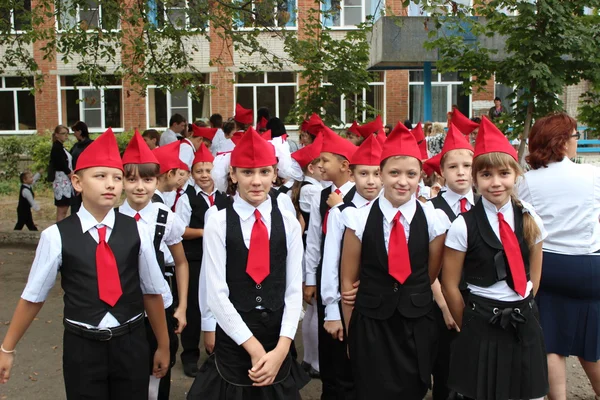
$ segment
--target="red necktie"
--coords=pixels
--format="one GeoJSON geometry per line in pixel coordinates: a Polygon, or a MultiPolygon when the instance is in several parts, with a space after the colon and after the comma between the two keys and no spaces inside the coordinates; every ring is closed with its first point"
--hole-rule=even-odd
{"type": "Polygon", "coordinates": [[[172,209],[173,212],[175,212],[175,210],[177,202],[181,196],[182,194],[182,192],[179,188],[176,193],[176,197],[173,205],[171,209],[172,209]]]}
{"type": "Polygon", "coordinates": [[[96,251],[96,262],[99,296],[100,299],[112,307],[116,304],[122,294],[120,279],[116,261],[113,253],[106,241],[106,226],[97,229],[99,241],[96,251]]]}
{"type": "Polygon", "coordinates": [[[134,216],[135,221],[137,222],[139,221],[141,217],[139,213],[136,213],[134,216]]]}
{"type": "Polygon", "coordinates": [[[515,234],[507,222],[506,222],[502,213],[498,212],[498,214],[500,237],[505,253],[507,257],[514,285],[514,290],[524,298],[527,285],[527,281],[521,250],[517,238],[515,234]]]}
{"type": "Polygon", "coordinates": [[[399,210],[392,221],[392,227],[390,235],[388,250],[388,266],[389,274],[402,284],[405,282],[412,272],[407,242],[404,227],[400,220],[401,214],[399,210]]]}
{"type": "Polygon", "coordinates": [[[257,284],[261,283],[270,273],[270,246],[267,228],[262,221],[260,212],[256,209],[254,213],[255,217],[255,222],[252,229],[249,249],[248,254],[247,266],[246,271],[257,284]]]}
{"type": "Polygon", "coordinates": [[[463,213],[468,211],[467,206],[467,200],[466,198],[462,198],[459,200],[460,204],[460,213],[463,213]]]}
{"type": "MultiPolygon", "coordinates": [[[[330,210],[330,208],[328,208],[325,214],[323,221],[322,230],[323,234],[327,235],[327,223],[328,217],[330,210]]],[[[339,195],[341,194],[341,191],[339,189],[335,189],[335,191],[334,192],[339,195]]]]}
{"type": "Polygon", "coordinates": [[[212,195],[208,195],[209,202],[211,207],[214,206],[214,194],[210,194],[212,195]]]}

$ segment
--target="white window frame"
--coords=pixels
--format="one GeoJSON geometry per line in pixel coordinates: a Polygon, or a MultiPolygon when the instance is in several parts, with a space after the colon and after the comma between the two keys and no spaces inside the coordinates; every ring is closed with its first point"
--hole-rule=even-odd
{"type": "MultiPolygon", "coordinates": [[[[19,34],[27,32],[27,30],[16,30],[15,27],[15,9],[11,7],[10,12],[10,17],[11,33],[14,34],[19,34]]],[[[32,27],[32,20],[30,20],[30,30],[32,27]]],[[[30,3],[30,9],[31,7],[31,1],[30,3]]],[[[31,8],[29,11],[31,12],[31,8]]]]}
{"type": "MultiPolygon", "coordinates": [[[[298,30],[298,0],[294,0],[295,4],[294,5],[294,14],[295,26],[284,26],[280,27],[278,24],[277,14],[278,12],[276,5],[273,10],[273,17],[275,25],[271,27],[253,26],[249,27],[245,26],[240,26],[239,29],[241,31],[252,31],[256,29],[261,30],[288,30],[293,31],[298,30]]],[[[251,0],[252,12],[254,13],[256,9],[256,0],[251,0]]],[[[240,23],[243,21],[239,21],[240,23]]]]}
{"type": "MultiPolygon", "coordinates": [[[[0,130],[0,135],[13,134],[29,134],[37,132],[37,129],[27,130],[19,130],[19,117],[18,112],[19,108],[17,96],[18,92],[29,92],[33,88],[11,87],[6,87],[5,78],[13,78],[12,77],[5,77],[0,77],[0,92],[13,92],[14,115],[15,125],[15,130],[0,130]]],[[[36,123],[37,121],[37,114],[36,116],[36,123]]]]}
{"type": "MultiPolygon", "coordinates": [[[[361,19],[360,23],[366,22],[367,15],[372,15],[366,9],[366,0],[360,0],[362,5],[358,6],[346,6],[345,4],[346,0],[340,0],[340,26],[326,26],[324,23],[324,16],[321,17],[321,23],[325,26],[332,30],[347,30],[358,29],[356,25],[345,25],[345,8],[361,8],[361,19]]],[[[377,10],[385,12],[385,7],[386,3],[385,0],[381,0],[381,5],[377,9],[377,10]]],[[[378,0],[371,0],[374,1],[380,1],[378,0]]]]}
{"type": "Polygon", "coordinates": [[[85,104],[83,92],[89,90],[100,91],[101,128],[89,125],[88,125],[89,132],[104,132],[107,128],[105,118],[105,90],[116,89],[121,90],[121,98],[122,96],[121,106],[121,127],[111,127],[114,132],[123,132],[125,123],[124,118],[124,111],[125,105],[123,89],[123,85],[108,85],[101,88],[97,88],[91,85],[83,86],[61,86],[61,78],[66,75],[60,75],[57,80],[58,100],[58,124],[63,124],[63,113],[67,111],[62,109],[62,100],[61,96],[63,91],[72,90],[78,90],[80,102],[79,103],[79,116],[81,120],[87,123],[85,120],[85,104]]]}
{"type": "MultiPolygon", "coordinates": [[[[447,86],[447,110],[450,111],[452,110],[452,87],[455,85],[461,86],[464,83],[461,81],[442,81],[441,78],[442,73],[432,72],[432,83],[432,87],[436,86],[439,87],[443,86],[447,86]],[[437,77],[437,81],[433,80],[436,75],[437,77]]],[[[424,86],[424,82],[420,81],[410,82],[410,71],[422,71],[420,70],[409,70],[409,76],[408,80],[409,86],[408,112],[409,120],[412,116],[412,112],[410,98],[410,86],[424,86]]],[[[472,117],[472,94],[469,94],[469,111],[467,117],[470,118],[472,117]]],[[[447,120],[443,121],[431,121],[441,123],[445,126],[447,124],[447,120]]],[[[412,123],[417,122],[411,120],[412,123]]]]}
{"type": "MultiPolygon", "coordinates": [[[[148,129],[165,130],[169,128],[169,126],[150,126],[150,105],[149,90],[154,89],[155,91],[160,90],[159,86],[155,85],[148,85],[146,89],[146,125],[148,129]]],[[[172,99],[170,90],[166,90],[167,110],[167,121],[174,113],[172,110],[172,99]]],[[[187,93],[187,105],[188,115],[192,110],[192,106],[193,100],[189,90],[186,89],[187,93]]],[[[210,113],[212,114],[212,103],[209,96],[209,103],[210,113]]],[[[195,122],[188,120],[187,123],[189,124],[195,122]]],[[[210,83],[206,84],[210,86],[210,83]]],[[[210,80],[210,73],[209,78],[210,80]]]]}
{"type": "MultiPolygon", "coordinates": [[[[423,10],[423,8],[412,1],[411,1],[409,6],[407,8],[407,15],[410,17],[426,17],[431,16],[431,12],[423,10]],[[420,10],[415,14],[416,9],[420,10]]],[[[454,0],[454,2],[461,6],[473,7],[473,0],[454,0]]],[[[444,8],[451,12],[452,6],[448,4],[444,4],[444,2],[440,2],[440,10],[441,12],[444,8]]]]}
{"type": "MultiPolygon", "coordinates": [[[[295,71],[270,71],[266,72],[261,72],[263,75],[263,83],[234,83],[234,100],[232,109],[234,109],[237,102],[237,87],[253,87],[253,104],[258,105],[257,96],[257,87],[276,87],[275,98],[276,110],[270,110],[273,116],[279,116],[279,87],[295,87],[295,94],[297,99],[298,93],[298,86],[299,74],[295,71]],[[270,72],[291,72],[295,74],[295,82],[273,83],[269,83],[266,75],[270,72]]],[[[293,130],[298,129],[299,125],[288,125],[283,121],[287,130],[293,130]]],[[[257,117],[256,115],[257,111],[256,106],[253,111],[253,120],[257,123],[257,117]]]]}
{"type": "MultiPolygon", "coordinates": [[[[98,3],[97,5],[98,19],[98,26],[92,27],[85,32],[95,32],[99,27],[104,32],[117,32],[121,30],[121,17],[118,21],[117,29],[106,29],[102,28],[102,5],[98,3]]],[[[75,26],[70,26],[65,29],[60,26],[59,23],[60,16],[55,17],[55,25],[57,32],[64,32],[68,30],[73,28],[75,26]]],[[[76,19],[75,24],[79,24],[82,22],[80,14],[81,8],[77,3],[76,19]]],[[[58,2],[67,2],[70,0],[55,0],[58,2]]],[[[66,4],[67,8],[70,4],[66,4]]]]}
{"type": "MultiPolygon", "coordinates": [[[[165,23],[171,23],[171,21],[168,14],[169,10],[183,10],[185,15],[185,26],[182,27],[173,25],[174,28],[178,30],[183,30],[193,32],[205,30],[207,33],[209,28],[209,22],[207,21],[206,27],[190,27],[189,4],[189,0],[185,0],[185,7],[168,7],[164,4],[166,0],[164,0],[163,3],[164,8],[163,12],[163,16],[165,23]]],[[[163,27],[155,27],[158,29],[164,29],[164,24],[163,27]]],[[[158,3],[159,0],[153,0],[158,3]]]]}

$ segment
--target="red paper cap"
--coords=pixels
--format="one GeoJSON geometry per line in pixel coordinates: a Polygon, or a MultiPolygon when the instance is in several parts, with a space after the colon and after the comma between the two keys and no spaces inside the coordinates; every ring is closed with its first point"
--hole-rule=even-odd
{"type": "Polygon", "coordinates": [[[427,147],[427,143],[425,137],[420,120],[416,125],[411,131],[416,140],[418,145],[421,152],[421,159],[425,161],[428,157],[427,147]]]}
{"type": "Polygon", "coordinates": [[[308,120],[305,127],[305,131],[314,136],[318,134],[321,129],[325,127],[325,125],[320,117],[320,116],[315,113],[313,113],[308,120]]]}
{"type": "Polygon", "coordinates": [[[158,161],[160,165],[160,174],[163,174],[173,169],[179,169],[181,165],[181,162],[179,158],[180,141],[176,141],[167,145],[158,147],[152,151],[158,161]]]}
{"type": "Polygon", "coordinates": [[[259,133],[263,139],[267,141],[272,140],[272,137],[271,130],[268,130],[262,133],[259,133]]]}
{"type": "Polygon", "coordinates": [[[119,150],[115,136],[111,128],[109,128],[95,140],[80,154],[75,167],[75,172],[81,170],[93,167],[108,167],[123,170],[123,163],[120,156],[119,150]]]}
{"type": "Polygon", "coordinates": [[[253,110],[249,109],[246,109],[239,104],[236,104],[235,115],[234,120],[242,124],[252,124],[253,122],[253,110]]]}
{"type": "Polygon", "coordinates": [[[245,133],[241,131],[237,131],[232,135],[231,139],[234,144],[237,145],[243,136],[244,134],[245,133]]]}
{"type": "Polygon", "coordinates": [[[192,124],[192,128],[193,132],[192,136],[195,137],[202,137],[210,141],[212,141],[218,130],[218,128],[199,127],[194,124],[192,124]]]}
{"type": "Polygon", "coordinates": [[[370,122],[358,127],[359,135],[365,138],[368,138],[368,136],[380,131],[380,130],[384,128],[384,126],[381,117],[378,115],[374,120],[370,122]]]}
{"type": "Polygon", "coordinates": [[[518,157],[517,153],[508,140],[500,130],[485,116],[483,116],[482,121],[477,136],[475,144],[474,159],[480,155],[495,152],[499,152],[508,154],[518,162],[518,157]]]}
{"type": "Polygon", "coordinates": [[[381,161],[382,147],[380,143],[372,133],[365,140],[359,147],[352,157],[350,161],[350,165],[356,165],[379,166],[381,161]]]}
{"type": "Polygon", "coordinates": [[[407,128],[403,124],[399,122],[387,138],[382,152],[381,161],[393,156],[409,156],[421,160],[421,152],[414,137],[407,128]]]}
{"type": "Polygon", "coordinates": [[[261,129],[266,129],[268,121],[267,120],[265,117],[261,117],[258,122],[256,128],[257,131],[261,129]]]}
{"type": "Polygon", "coordinates": [[[144,164],[149,163],[160,164],[136,128],[134,134],[127,147],[123,155],[122,160],[123,165],[130,164],[144,164]]]}
{"type": "Polygon", "coordinates": [[[452,113],[451,121],[463,134],[467,135],[471,133],[480,126],[477,123],[472,121],[463,114],[456,108],[452,113]]]}
{"type": "Polygon", "coordinates": [[[464,135],[457,129],[451,121],[449,127],[444,143],[441,153],[441,158],[448,152],[452,150],[465,149],[473,151],[474,149],[464,135]]]}
{"type": "Polygon", "coordinates": [[[441,174],[441,169],[440,167],[442,155],[441,153],[440,153],[436,155],[427,160],[423,163],[423,169],[427,176],[432,176],[433,172],[437,172],[440,176],[441,174]]]}
{"type": "Polygon", "coordinates": [[[387,137],[384,132],[381,132],[376,135],[376,138],[380,143],[382,147],[383,148],[385,141],[386,143],[387,137]]]}
{"type": "Polygon", "coordinates": [[[348,140],[341,137],[330,129],[326,127],[321,130],[321,135],[323,135],[323,143],[322,147],[321,152],[326,152],[343,156],[347,159],[350,160],[358,148],[348,140]]]}
{"type": "Polygon", "coordinates": [[[302,148],[292,153],[291,156],[293,159],[297,161],[301,168],[304,168],[314,160],[319,157],[321,152],[323,141],[323,135],[318,135],[315,139],[313,143],[302,148]]]}
{"type": "Polygon", "coordinates": [[[214,161],[214,157],[205,145],[202,143],[197,150],[193,161],[193,165],[200,162],[208,162],[212,163],[214,161]]]}
{"type": "Polygon", "coordinates": [[[180,164],[179,169],[190,172],[190,169],[187,164],[182,161],[180,161],[180,164]]]}
{"type": "Polygon", "coordinates": [[[352,125],[347,129],[348,132],[353,134],[357,136],[361,136],[361,134],[358,128],[359,128],[357,121],[353,121],[352,125]]]}
{"type": "Polygon", "coordinates": [[[231,161],[230,165],[233,167],[246,168],[257,168],[276,165],[277,161],[275,154],[275,149],[273,145],[265,140],[251,127],[244,133],[231,154],[231,161]]]}

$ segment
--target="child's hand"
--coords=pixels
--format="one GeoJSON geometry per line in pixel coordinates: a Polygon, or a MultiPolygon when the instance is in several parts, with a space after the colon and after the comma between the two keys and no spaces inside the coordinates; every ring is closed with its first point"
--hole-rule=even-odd
{"type": "Polygon", "coordinates": [[[5,384],[9,381],[11,371],[14,361],[14,354],[8,354],[0,351],[0,384],[5,384]]]}
{"type": "Polygon", "coordinates": [[[304,285],[303,292],[303,297],[305,302],[311,305],[313,297],[314,298],[316,298],[316,286],[308,286],[304,285]]]}
{"type": "Polygon", "coordinates": [[[276,377],[287,354],[286,352],[276,347],[276,348],[260,358],[256,364],[253,363],[253,367],[249,372],[249,377],[254,381],[253,386],[266,386],[271,385],[276,377]]]}
{"type": "Polygon", "coordinates": [[[170,362],[170,351],[168,347],[163,349],[159,346],[154,355],[153,370],[153,375],[158,379],[159,379],[165,376],[169,368],[170,362]]]}
{"type": "Polygon", "coordinates": [[[324,324],[324,329],[335,339],[340,340],[338,341],[343,341],[343,327],[340,319],[336,321],[325,321],[324,324]]]}
{"type": "Polygon", "coordinates": [[[212,354],[214,351],[215,343],[216,339],[216,335],[214,331],[203,331],[204,337],[204,346],[208,354],[212,354]]]}
{"type": "Polygon", "coordinates": [[[175,330],[176,335],[177,334],[181,334],[187,324],[186,315],[186,309],[181,307],[178,307],[174,313],[174,317],[177,321],[177,326],[175,330]]]}
{"type": "Polygon", "coordinates": [[[332,192],[329,196],[327,201],[327,205],[331,208],[338,204],[342,203],[343,202],[343,198],[341,195],[334,192],[332,192]]]}
{"type": "Polygon", "coordinates": [[[444,307],[446,308],[442,309],[444,321],[446,325],[448,330],[452,330],[453,329],[457,331],[458,332],[460,332],[460,329],[458,325],[452,316],[451,312],[450,312],[448,307],[444,307]]]}
{"type": "Polygon", "coordinates": [[[360,282],[360,281],[361,280],[357,281],[353,284],[353,289],[350,290],[342,293],[342,299],[343,303],[350,306],[354,306],[356,296],[360,282]]]}

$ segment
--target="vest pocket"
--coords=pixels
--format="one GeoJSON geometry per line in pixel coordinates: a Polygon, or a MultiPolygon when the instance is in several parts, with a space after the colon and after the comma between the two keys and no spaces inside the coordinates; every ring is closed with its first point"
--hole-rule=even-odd
{"type": "Polygon", "coordinates": [[[356,302],[361,306],[367,308],[377,308],[380,306],[381,302],[381,296],[374,296],[366,294],[359,294],[357,297],[356,302]]]}

